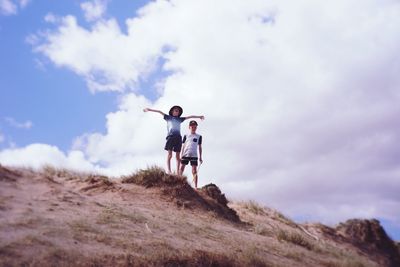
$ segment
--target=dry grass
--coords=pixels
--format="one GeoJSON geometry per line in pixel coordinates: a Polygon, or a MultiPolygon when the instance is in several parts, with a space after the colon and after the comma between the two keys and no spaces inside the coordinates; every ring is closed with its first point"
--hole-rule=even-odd
{"type": "Polygon", "coordinates": [[[56,180],[57,178],[61,178],[68,181],[71,180],[77,180],[91,183],[95,182],[102,181],[107,184],[111,184],[112,183],[109,178],[109,177],[102,175],[101,175],[94,173],[85,172],[72,170],[64,168],[58,168],[51,165],[45,165],[40,169],[39,174],[40,174],[45,178],[52,182],[57,182],[56,180]]]}
{"type": "Polygon", "coordinates": [[[96,223],[101,224],[112,224],[123,223],[124,220],[137,224],[139,223],[143,223],[147,222],[147,218],[144,215],[137,211],[131,212],[125,211],[121,208],[117,207],[105,207],[98,216],[96,222],[96,223]]]}
{"type": "Polygon", "coordinates": [[[297,227],[297,224],[292,220],[287,217],[281,213],[277,211],[274,211],[274,217],[279,221],[289,226],[293,227],[297,227]]]}
{"type": "Polygon", "coordinates": [[[254,246],[250,246],[250,247],[245,248],[244,252],[240,256],[240,260],[241,266],[253,266],[262,267],[271,266],[266,261],[258,247],[254,246]]]}
{"type": "Polygon", "coordinates": [[[304,260],[307,256],[305,253],[297,251],[287,251],[285,255],[285,257],[295,260],[297,262],[303,262],[304,260]]]}
{"type": "Polygon", "coordinates": [[[15,247],[34,246],[52,246],[53,244],[49,241],[35,235],[32,235],[28,234],[22,238],[9,244],[8,246],[11,247],[15,247]]]}
{"type": "Polygon", "coordinates": [[[88,174],[84,180],[84,181],[92,184],[95,183],[99,183],[103,184],[107,186],[112,186],[114,184],[107,176],[101,175],[92,174],[88,174]]]}
{"type": "Polygon", "coordinates": [[[354,259],[349,259],[351,260],[337,261],[330,261],[324,262],[323,261],[322,266],[327,267],[365,267],[370,265],[354,259]]]}
{"type": "Polygon", "coordinates": [[[40,174],[42,174],[44,178],[48,179],[49,181],[56,182],[54,178],[63,178],[67,180],[79,180],[83,178],[81,177],[86,177],[89,175],[84,173],[78,172],[63,168],[57,168],[51,165],[45,165],[40,169],[40,174]]]}
{"type": "Polygon", "coordinates": [[[240,206],[239,207],[245,211],[249,212],[252,214],[262,216],[267,216],[271,218],[281,222],[289,226],[293,227],[297,227],[297,224],[292,220],[287,217],[281,213],[275,210],[262,206],[258,203],[252,200],[248,200],[250,201],[240,201],[236,204],[240,206]]]}
{"type": "Polygon", "coordinates": [[[95,228],[92,223],[84,219],[79,219],[81,220],[76,220],[68,223],[68,224],[72,230],[77,232],[78,233],[98,233],[98,229],[95,228]]]}
{"type": "Polygon", "coordinates": [[[277,234],[277,239],[280,241],[284,241],[289,242],[296,245],[303,247],[309,250],[313,250],[314,246],[311,242],[310,242],[303,236],[298,233],[294,232],[288,232],[283,230],[279,230],[279,231],[277,234]]]}
{"type": "Polygon", "coordinates": [[[256,224],[254,227],[254,232],[257,234],[265,236],[273,236],[274,232],[270,229],[266,227],[262,224],[256,224]]]}
{"type": "MultiPolygon", "coordinates": [[[[54,244],[47,240],[42,237],[37,237],[36,235],[32,235],[28,234],[28,235],[11,242],[0,247],[0,266],[17,266],[12,260],[8,263],[9,259],[21,259],[27,249],[31,254],[32,252],[29,248],[35,248],[35,250],[40,250],[40,249],[52,247],[54,244]]],[[[21,263],[17,265],[20,266],[32,266],[29,264],[26,265],[21,263]]]]}
{"type": "MultiPolygon", "coordinates": [[[[32,173],[30,177],[17,178],[16,185],[3,190],[14,197],[11,201],[0,196],[0,266],[307,266],[346,267],[377,266],[364,255],[360,254],[349,242],[345,244],[333,239],[326,242],[321,235],[317,241],[302,232],[298,225],[278,212],[252,201],[231,204],[247,223],[234,223],[221,218],[212,203],[220,204],[203,190],[195,191],[188,185],[185,177],[166,174],[164,170],[158,167],[141,170],[120,180],[112,180],[104,176],[77,172],[45,166],[39,174],[32,173]],[[188,204],[189,208],[177,207],[177,200],[188,204]],[[144,187],[157,187],[146,191],[144,187]],[[29,208],[31,212],[21,213],[29,208]],[[8,235],[9,231],[13,231],[13,235],[8,235]],[[10,219],[3,219],[8,214],[10,219]]],[[[310,225],[307,229],[314,234],[310,225]]]]}
{"type": "Polygon", "coordinates": [[[252,200],[248,200],[250,201],[244,201],[240,203],[245,209],[254,214],[259,215],[266,215],[267,213],[264,207],[263,207],[259,204],[256,202],[252,200]]]}
{"type": "Polygon", "coordinates": [[[234,259],[228,257],[224,255],[199,250],[191,254],[167,255],[162,256],[158,258],[151,259],[147,258],[137,266],[162,266],[173,267],[178,266],[187,267],[198,266],[202,267],[217,266],[225,267],[246,266],[258,266],[256,265],[244,265],[234,259]]]}
{"type": "Polygon", "coordinates": [[[0,196],[0,211],[3,210],[7,210],[9,208],[8,205],[9,201],[10,201],[15,197],[11,196],[0,196]]]}
{"type": "Polygon", "coordinates": [[[99,228],[97,228],[90,222],[85,219],[78,219],[80,220],[75,220],[71,222],[67,223],[67,224],[72,231],[72,235],[73,239],[82,242],[86,242],[90,240],[95,240],[97,235],[102,234],[102,233],[99,228]]]}
{"type": "Polygon", "coordinates": [[[37,225],[46,223],[46,220],[42,218],[37,216],[32,217],[26,216],[24,216],[13,222],[8,224],[10,227],[17,228],[33,228],[37,227],[37,225]]]}
{"type": "Polygon", "coordinates": [[[147,188],[155,186],[166,185],[174,185],[178,184],[187,183],[187,178],[183,176],[180,176],[168,174],[161,168],[157,166],[153,166],[147,169],[142,169],[135,173],[129,176],[121,176],[122,183],[132,183],[143,186],[147,188]]]}
{"type": "Polygon", "coordinates": [[[107,246],[111,246],[111,245],[119,243],[118,238],[114,236],[113,229],[109,229],[109,230],[98,227],[94,224],[85,220],[76,220],[68,224],[72,232],[72,238],[77,241],[84,243],[96,242],[101,243],[107,246]]]}

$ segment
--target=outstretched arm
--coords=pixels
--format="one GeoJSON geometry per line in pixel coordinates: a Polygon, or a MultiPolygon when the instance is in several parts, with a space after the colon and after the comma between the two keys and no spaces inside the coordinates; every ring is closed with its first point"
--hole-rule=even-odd
{"type": "Polygon", "coordinates": [[[200,116],[192,115],[190,116],[185,117],[185,119],[190,119],[195,118],[203,120],[206,118],[204,116],[200,116]]]}
{"type": "Polygon", "coordinates": [[[159,110],[152,109],[148,108],[144,108],[143,111],[146,112],[150,112],[148,111],[159,113],[164,116],[165,114],[166,116],[166,114],[159,110]]]}

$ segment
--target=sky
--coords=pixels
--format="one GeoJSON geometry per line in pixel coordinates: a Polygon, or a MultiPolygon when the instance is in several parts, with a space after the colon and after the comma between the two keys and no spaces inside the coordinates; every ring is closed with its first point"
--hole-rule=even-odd
{"type": "MultiPolygon", "coordinates": [[[[155,165],[166,167],[165,137],[167,124],[158,113],[143,113],[143,108],[148,107],[166,112],[174,105],[183,106],[183,116],[204,115],[206,120],[199,122],[198,131],[203,137],[203,163],[199,171],[199,186],[215,182],[230,200],[254,200],[264,205],[278,210],[300,222],[321,222],[332,226],[351,218],[378,218],[391,237],[400,241],[400,127],[398,121],[400,114],[400,53],[400,2],[396,0],[341,0],[335,1],[295,0],[218,0],[159,0],[153,1],[103,0],[75,1],[0,0],[0,163],[7,166],[20,166],[38,168],[46,164],[83,171],[92,171],[116,177],[155,165]]],[[[185,121],[182,126],[182,134],[189,131],[185,121]]]]}

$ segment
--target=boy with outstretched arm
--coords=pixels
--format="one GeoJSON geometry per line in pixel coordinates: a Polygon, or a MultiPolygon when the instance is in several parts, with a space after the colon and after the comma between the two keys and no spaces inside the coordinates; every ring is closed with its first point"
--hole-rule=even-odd
{"type": "Polygon", "coordinates": [[[199,116],[193,115],[185,117],[181,117],[183,111],[182,107],[178,106],[173,106],[170,110],[168,115],[159,110],[152,109],[148,108],[143,109],[144,112],[149,112],[149,111],[158,113],[162,115],[167,122],[168,133],[166,139],[167,140],[164,149],[168,152],[167,157],[167,167],[168,173],[172,173],[171,170],[171,160],[173,150],[176,154],[177,168],[177,174],[180,170],[180,155],[182,144],[182,138],[180,130],[180,126],[183,121],[187,119],[196,118],[204,120],[204,116],[199,116]]]}
{"type": "Polygon", "coordinates": [[[198,165],[198,159],[201,163],[203,162],[202,157],[202,136],[196,133],[196,130],[198,125],[196,121],[192,120],[189,123],[190,134],[184,135],[183,140],[182,158],[181,163],[180,175],[182,175],[184,171],[186,165],[190,162],[192,169],[193,181],[195,189],[197,189],[198,179],[197,167],[198,165]]]}

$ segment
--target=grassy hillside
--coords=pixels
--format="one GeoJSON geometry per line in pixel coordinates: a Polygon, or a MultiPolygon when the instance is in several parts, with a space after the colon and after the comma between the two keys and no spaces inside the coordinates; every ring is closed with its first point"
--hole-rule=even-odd
{"type": "Polygon", "coordinates": [[[277,211],[264,207],[253,201],[228,203],[226,198],[216,185],[210,184],[196,191],[188,184],[185,177],[166,174],[162,169],[155,167],[116,179],[89,173],[80,173],[48,166],[38,171],[27,169],[6,168],[0,166],[0,266],[325,266],[329,267],[344,266],[400,266],[399,248],[384,232],[378,221],[352,220],[333,228],[318,224],[297,224],[277,211]]]}

